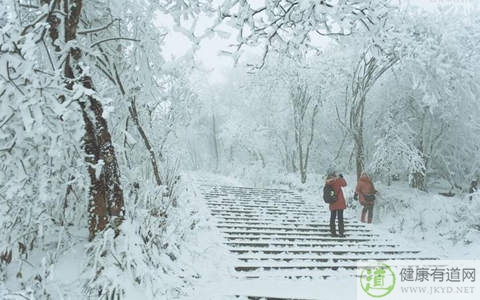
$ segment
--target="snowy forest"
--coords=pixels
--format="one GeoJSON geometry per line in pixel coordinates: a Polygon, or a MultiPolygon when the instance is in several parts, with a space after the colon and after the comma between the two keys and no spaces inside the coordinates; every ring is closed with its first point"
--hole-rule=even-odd
{"type": "MultiPolygon", "coordinates": [[[[256,296],[238,292],[231,295],[215,295],[213,282],[232,276],[230,251],[225,250],[200,185],[228,185],[280,189],[301,195],[307,203],[327,214],[328,208],[321,196],[328,170],[343,174],[348,184],[344,189],[347,217],[358,221],[362,207],[354,198],[355,186],[362,173],[368,173],[378,191],[371,228],[415,242],[424,255],[454,259],[477,258],[480,239],[480,196],[475,185],[480,179],[480,8],[475,1],[307,0],[0,0],[0,299],[225,299],[256,296]]],[[[316,221],[328,225],[328,216],[316,221]]]]}

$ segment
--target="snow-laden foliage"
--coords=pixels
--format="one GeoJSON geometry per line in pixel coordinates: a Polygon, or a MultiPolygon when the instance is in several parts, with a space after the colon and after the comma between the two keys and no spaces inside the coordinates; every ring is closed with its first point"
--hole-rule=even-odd
{"type": "Polygon", "coordinates": [[[331,118],[336,118],[335,109],[324,107],[323,103],[337,92],[334,88],[336,79],[342,76],[331,73],[331,64],[319,64],[314,60],[312,65],[307,65],[306,61],[295,61],[284,58],[272,57],[262,70],[252,74],[242,75],[242,69],[229,75],[236,78],[213,96],[209,93],[200,94],[201,100],[214,102],[211,108],[203,112],[207,114],[201,121],[203,127],[196,128],[208,133],[208,137],[202,137],[212,156],[204,158],[215,159],[214,135],[216,135],[220,163],[223,167],[218,171],[225,172],[243,172],[245,161],[247,161],[249,172],[262,173],[295,172],[300,169],[320,171],[318,160],[325,163],[335,155],[335,150],[326,139],[330,133],[336,130],[331,118]],[[213,129],[212,115],[215,115],[216,130],[213,129]],[[302,95],[309,101],[301,102],[302,95]],[[303,165],[299,162],[302,156],[303,165]],[[299,104],[303,105],[301,110],[299,104]]]}
{"type": "MultiPolygon", "coordinates": [[[[194,261],[213,246],[203,242],[200,230],[213,231],[198,215],[198,195],[190,189],[192,178],[180,179],[182,169],[209,170],[251,179],[251,184],[286,184],[318,195],[323,172],[332,164],[340,172],[351,170],[361,144],[361,169],[365,166],[380,179],[408,179],[419,189],[431,189],[436,181],[446,180],[443,189],[462,190],[480,173],[480,107],[477,102],[480,55],[477,50],[480,22],[475,14],[444,10],[432,14],[396,6],[385,0],[357,1],[227,1],[169,0],[156,1],[0,0],[0,191],[0,297],[18,296],[31,299],[132,298],[158,299],[184,297],[209,268],[205,254],[203,264],[194,261]],[[230,38],[234,47],[224,50],[237,62],[246,61],[248,65],[229,72],[226,85],[206,88],[205,76],[192,59],[203,43],[213,36],[230,38]],[[171,27],[158,25],[164,16],[173,22],[172,29],[188,38],[192,48],[182,60],[168,61],[162,57],[162,48],[171,27]],[[302,183],[291,184],[292,172],[302,183]],[[351,119],[356,109],[362,118],[351,119]]],[[[451,208],[446,198],[434,197],[441,205],[426,201],[421,204],[386,193],[390,200],[379,203],[380,217],[394,219],[394,214],[411,213],[413,217],[394,224],[424,236],[432,233],[428,223],[441,227],[441,235],[458,243],[472,243],[478,213],[462,214],[461,200],[476,208],[478,203],[458,196],[451,208]],[[447,229],[460,222],[465,234],[447,229]],[[445,220],[440,216],[454,213],[445,220]]],[[[414,195],[427,199],[427,195],[419,192],[414,195]]]]}
{"type": "MultiPolygon", "coordinates": [[[[479,112],[476,96],[479,87],[474,75],[478,70],[477,60],[463,46],[475,37],[469,27],[461,22],[448,24],[445,29],[440,32],[435,29],[450,18],[446,13],[442,13],[437,20],[410,16],[405,39],[409,37],[404,43],[410,47],[404,49],[397,69],[382,82],[386,88],[377,90],[375,96],[381,98],[376,105],[379,110],[375,123],[377,129],[377,136],[382,137],[386,131],[390,131],[392,120],[408,144],[414,146],[422,158],[424,167],[423,176],[441,177],[448,181],[451,187],[466,188],[466,184],[477,175],[479,158],[477,149],[478,139],[478,128],[473,120],[479,112]]],[[[388,148],[376,147],[375,151],[381,153],[388,148]]],[[[457,19],[466,18],[461,13],[457,19]]]]}
{"type": "MultiPolygon", "coordinates": [[[[198,165],[213,165],[212,160],[231,162],[237,160],[239,164],[248,164],[253,173],[296,172],[298,167],[294,136],[288,133],[294,124],[286,100],[290,86],[296,82],[296,78],[304,76],[321,91],[324,101],[318,113],[309,168],[311,172],[324,172],[330,164],[343,169],[351,167],[355,160],[356,128],[350,126],[352,108],[361,112],[364,129],[362,134],[364,166],[388,181],[393,177],[405,180],[410,179],[412,184],[421,189],[428,188],[430,178],[444,178],[452,188],[466,188],[470,180],[478,176],[478,124],[475,117],[480,112],[476,101],[478,86],[475,75],[478,71],[478,54],[470,49],[478,35],[474,30],[478,24],[475,16],[461,11],[437,11],[438,18],[431,18],[429,14],[420,10],[390,7],[388,13],[368,29],[361,27],[350,35],[337,37],[320,51],[293,55],[282,53],[279,60],[273,55],[263,59],[263,69],[245,71],[238,69],[220,93],[218,87],[201,99],[213,102],[216,130],[212,129],[212,110],[202,112],[204,125],[203,132],[210,134],[202,140],[209,152],[202,155],[204,162],[198,165]],[[367,71],[384,63],[388,66],[374,82],[358,80],[378,75],[367,71]],[[304,61],[303,67],[289,65],[291,72],[283,72],[282,60],[304,61]],[[356,88],[364,105],[352,107],[351,94],[356,88]],[[367,65],[354,72],[363,56],[367,65]],[[449,22],[454,15],[460,22],[449,22]],[[212,136],[218,134],[215,144],[212,136]]],[[[228,164],[223,164],[222,171],[226,171],[228,164]]]]}
{"type": "Polygon", "coordinates": [[[114,2],[92,1],[41,1],[40,5],[18,1],[1,1],[0,56],[0,214],[0,276],[3,282],[8,282],[8,294],[18,292],[25,297],[44,299],[62,297],[83,298],[87,294],[97,297],[122,299],[126,297],[128,287],[142,284],[150,298],[154,299],[175,289],[180,294],[194,274],[185,274],[173,263],[184,241],[184,233],[194,228],[187,215],[192,211],[184,206],[172,216],[180,203],[176,190],[178,183],[178,158],[173,155],[178,148],[172,140],[178,130],[187,125],[196,95],[190,89],[182,67],[175,64],[165,64],[159,51],[164,30],[153,25],[158,3],[151,1],[128,1],[114,2]],[[107,230],[92,240],[85,249],[87,230],[87,214],[97,210],[91,199],[113,188],[127,203],[121,207],[122,217],[107,220],[107,230]],[[75,248],[80,262],[71,274],[78,277],[71,292],[63,280],[55,284],[58,265],[75,248]],[[99,159],[92,154],[91,150],[109,153],[99,159]],[[76,14],[81,19],[77,28],[74,20],[65,21],[76,14]],[[165,286],[155,285],[158,278],[165,278],[165,286]],[[108,166],[112,161],[120,165],[115,171],[108,166]],[[122,175],[113,181],[108,181],[112,174],[122,175]],[[118,228],[123,218],[126,229],[118,228]],[[157,172],[151,169],[155,159],[157,172]],[[81,274],[75,272],[81,268],[85,271],[81,274]]]}
{"type": "Polygon", "coordinates": [[[367,168],[367,172],[372,171],[376,174],[386,177],[388,184],[392,178],[401,174],[410,174],[416,172],[422,172],[425,168],[422,155],[413,143],[413,133],[408,124],[395,122],[391,114],[382,118],[381,130],[374,145],[375,149],[370,164],[367,168]]]}
{"type": "MultiPolygon", "coordinates": [[[[0,252],[7,253],[14,259],[25,256],[35,247],[44,247],[49,235],[57,235],[58,227],[80,222],[86,211],[86,183],[83,153],[80,142],[83,135],[83,123],[79,107],[76,103],[79,97],[86,92],[81,86],[75,84],[70,91],[64,87],[62,76],[51,63],[43,45],[34,43],[45,34],[46,23],[37,21],[49,10],[45,5],[39,12],[20,18],[15,14],[3,14],[1,18],[4,23],[1,28],[0,87],[1,94],[0,111],[0,181],[1,215],[0,252]],[[19,31],[27,22],[32,22],[32,30],[19,31]]],[[[9,8],[8,4],[2,1],[1,6],[9,8]]]]}
{"type": "Polygon", "coordinates": [[[391,10],[390,0],[348,1],[320,1],[306,0],[302,1],[270,0],[264,2],[229,0],[222,3],[218,14],[219,22],[237,29],[236,42],[230,51],[233,58],[237,61],[242,49],[257,45],[263,49],[262,56],[259,65],[263,66],[267,55],[271,52],[278,52],[283,56],[295,56],[307,49],[318,50],[319,41],[326,36],[336,37],[350,35],[362,29],[370,29],[377,26],[384,14],[391,10]]]}

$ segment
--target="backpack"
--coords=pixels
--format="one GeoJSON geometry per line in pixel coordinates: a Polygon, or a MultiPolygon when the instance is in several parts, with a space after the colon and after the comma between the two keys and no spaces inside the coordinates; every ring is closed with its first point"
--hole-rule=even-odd
{"type": "Polygon", "coordinates": [[[328,204],[333,203],[337,200],[337,196],[332,186],[327,184],[326,183],[323,189],[323,196],[324,202],[328,204]]]}

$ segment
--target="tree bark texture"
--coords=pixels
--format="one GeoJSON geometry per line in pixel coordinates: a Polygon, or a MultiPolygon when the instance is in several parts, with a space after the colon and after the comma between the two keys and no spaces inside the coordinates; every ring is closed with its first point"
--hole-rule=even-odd
{"type": "Polygon", "coordinates": [[[219,151],[218,147],[217,134],[216,123],[215,114],[212,114],[212,133],[213,145],[215,157],[215,171],[218,171],[219,165],[219,151]]]}
{"type": "MultiPolygon", "coordinates": [[[[114,228],[118,233],[118,227],[124,215],[124,204],[123,191],[121,187],[118,163],[108,127],[107,122],[103,116],[103,106],[94,96],[85,96],[87,98],[79,101],[83,119],[85,131],[83,139],[83,146],[85,153],[85,160],[88,166],[88,172],[90,180],[88,214],[89,240],[93,239],[96,233],[105,229],[113,217],[119,217],[114,222],[114,228]],[[101,168],[99,173],[96,168],[101,168]]],[[[63,0],[63,16],[50,17],[50,35],[53,43],[59,36],[58,27],[60,23],[58,21],[60,17],[64,19],[64,42],[66,43],[75,39],[83,6],[82,0],[63,0]]],[[[78,63],[82,55],[81,49],[71,48],[64,65],[64,74],[66,78],[66,87],[72,90],[74,81],[80,79],[79,81],[85,88],[95,90],[91,77],[84,74],[78,63]]],[[[61,7],[61,1],[55,1],[54,5],[61,7]]]]}
{"type": "Polygon", "coordinates": [[[131,97],[130,107],[129,108],[130,116],[131,116],[142,139],[146,148],[149,153],[150,160],[152,165],[153,171],[157,185],[160,186],[162,183],[159,173],[159,171],[156,157],[155,153],[147,136],[140,123],[137,110],[136,108],[136,104],[135,97],[131,97]]]}

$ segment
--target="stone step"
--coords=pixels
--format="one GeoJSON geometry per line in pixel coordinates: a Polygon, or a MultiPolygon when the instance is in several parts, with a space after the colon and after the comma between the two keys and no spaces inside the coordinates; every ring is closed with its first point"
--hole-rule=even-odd
{"type": "Polygon", "coordinates": [[[236,209],[238,210],[230,209],[212,209],[211,207],[210,211],[214,214],[231,214],[235,215],[242,214],[253,216],[251,215],[274,215],[278,216],[285,215],[301,215],[305,216],[306,215],[312,216],[319,215],[314,212],[307,210],[303,211],[297,210],[299,211],[273,210],[248,210],[236,209]]]}
{"type": "MultiPolygon", "coordinates": [[[[325,279],[330,277],[349,276],[355,277],[357,262],[365,260],[412,259],[426,259],[419,250],[401,247],[383,234],[373,231],[374,227],[360,222],[356,219],[345,218],[346,237],[331,237],[329,230],[330,211],[319,199],[317,203],[306,203],[301,196],[291,190],[225,186],[219,185],[202,185],[203,194],[218,231],[222,234],[226,248],[237,259],[234,267],[236,277],[244,279],[286,278],[290,279],[319,278],[325,279]]],[[[287,300],[280,298],[270,298],[266,295],[262,297],[246,293],[248,299],[287,300]]]]}
{"type": "Polygon", "coordinates": [[[298,195],[293,193],[287,192],[268,192],[264,190],[221,190],[204,190],[204,195],[210,195],[218,197],[226,194],[230,197],[253,197],[251,196],[260,197],[270,197],[285,198],[294,199],[302,201],[304,200],[298,195]]]}
{"type": "Polygon", "coordinates": [[[235,191],[248,191],[246,192],[259,191],[265,193],[269,193],[276,194],[280,193],[292,195],[298,195],[294,192],[289,190],[276,188],[262,188],[250,187],[238,186],[216,185],[212,185],[202,184],[201,187],[205,187],[209,190],[214,191],[224,191],[228,192],[235,191]]]}
{"type": "MultiPolygon", "coordinates": [[[[262,261],[283,261],[291,263],[302,263],[303,261],[326,262],[358,261],[371,260],[383,260],[381,261],[392,259],[391,256],[378,255],[344,256],[334,256],[328,257],[318,256],[296,256],[286,255],[266,256],[268,255],[260,256],[254,256],[250,254],[246,255],[238,255],[237,259],[243,262],[255,263],[262,261]]],[[[419,257],[416,253],[411,255],[403,255],[400,257],[395,257],[394,260],[431,260],[431,258],[425,257],[419,257]]]]}
{"type": "Polygon", "coordinates": [[[316,209],[312,209],[304,208],[301,209],[297,207],[286,207],[277,205],[273,205],[269,207],[263,206],[252,207],[250,206],[233,205],[215,204],[208,204],[211,211],[215,210],[216,211],[220,210],[225,211],[238,211],[251,213],[252,212],[262,211],[281,212],[302,213],[316,211],[316,209]]]}
{"type": "Polygon", "coordinates": [[[328,242],[332,243],[333,242],[341,243],[343,244],[347,242],[352,243],[361,243],[365,242],[380,243],[386,243],[392,241],[385,239],[375,239],[373,240],[368,238],[336,237],[320,237],[314,236],[310,237],[300,236],[284,236],[266,235],[250,236],[246,237],[241,235],[237,236],[231,235],[224,237],[227,241],[315,241],[328,243],[328,242]]]}
{"type": "Polygon", "coordinates": [[[285,201],[291,201],[305,203],[304,199],[300,196],[293,196],[285,194],[276,194],[254,193],[243,193],[239,192],[233,193],[219,193],[203,192],[202,194],[206,197],[218,199],[223,199],[221,198],[230,199],[236,199],[243,200],[248,199],[248,200],[252,199],[262,201],[266,200],[275,199],[285,201]]]}
{"type": "Polygon", "coordinates": [[[306,254],[329,255],[345,255],[356,254],[360,255],[369,254],[375,254],[392,255],[392,259],[395,256],[410,254],[416,254],[421,252],[417,250],[401,250],[397,249],[387,250],[365,249],[358,248],[356,249],[342,249],[342,247],[318,248],[313,248],[293,249],[288,249],[282,248],[274,249],[270,248],[266,249],[261,249],[254,247],[244,247],[240,248],[232,248],[227,250],[233,253],[242,254],[249,253],[278,254],[287,254],[291,255],[306,254]]]}
{"type": "Polygon", "coordinates": [[[263,210],[257,209],[258,210],[242,209],[226,209],[210,208],[211,213],[224,213],[243,214],[241,213],[249,214],[253,214],[257,213],[266,214],[282,215],[295,214],[308,215],[312,214],[312,210],[291,210],[271,209],[267,209],[263,210]]]}
{"type": "Polygon", "coordinates": [[[283,198],[273,197],[264,197],[252,195],[253,196],[233,197],[224,197],[226,196],[220,197],[217,196],[206,194],[205,193],[204,198],[209,202],[218,202],[218,201],[230,203],[249,203],[266,204],[264,205],[273,204],[282,204],[295,206],[301,206],[306,205],[306,203],[297,199],[295,200],[283,200],[283,198]]]}
{"type": "Polygon", "coordinates": [[[235,216],[240,217],[244,216],[251,217],[259,217],[263,220],[267,218],[292,218],[297,219],[298,222],[300,217],[304,219],[308,217],[313,218],[311,219],[329,220],[331,214],[324,212],[315,212],[309,211],[309,212],[281,210],[253,210],[253,211],[233,209],[210,209],[211,215],[226,216],[235,216]]]}
{"type": "Polygon", "coordinates": [[[302,207],[314,207],[318,208],[319,206],[308,204],[302,202],[294,201],[294,203],[287,201],[272,199],[269,201],[265,199],[252,198],[250,199],[233,199],[223,197],[225,198],[211,198],[207,200],[207,204],[216,204],[229,205],[250,206],[259,207],[263,206],[267,207],[276,206],[280,204],[283,206],[295,208],[302,207]]]}
{"type": "MultiPolygon", "coordinates": [[[[227,216],[216,215],[217,219],[225,221],[260,221],[277,222],[300,223],[309,223],[322,221],[329,222],[329,216],[322,216],[322,218],[314,217],[316,218],[306,218],[302,217],[298,218],[269,218],[263,217],[253,218],[239,217],[227,215],[227,216]]],[[[365,226],[369,226],[354,220],[353,221],[349,219],[344,219],[344,224],[360,224],[365,226]]]]}
{"type": "Polygon", "coordinates": [[[302,208],[307,209],[312,208],[310,209],[315,209],[322,208],[319,206],[315,206],[304,204],[305,203],[299,204],[292,204],[291,202],[271,201],[266,203],[263,201],[258,202],[254,199],[250,200],[236,200],[232,199],[224,198],[220,200],[218,198],[214,200],[212,199],[207,201],[207,205],[237,206],[253,208],[269,208],[273,207],[290,208],[295,209],[302,208]]]}
{"type": "MultiPolygon", "coordinates": [[[[232,235],[237,236],[250,236],[269,235],[273,234],[279,236],[299,236],[326,237],[330,237],[330,233],[325,231],[326,232],[314,232],[316,233],[308,232],[290,232],[268,231],[255,231],[249,230],[251,231],[239,230],[221,230],[227,237],[232,235]]],[[[371,238],[380,237],[380,235],[375,233],[355,232],[351,233],[346,226],[346,238],[371,238]]]]}
{"type": "Polygon", "coordinates": [[[268,265],[257,266],[255,265],[243,265],[234,267],[235,271],[240,272],[265,271],[277,270],[278,271],[291,271],[306,270],[310,271],[315,270],[324,270],[328,269],[332,270],[345,269],[355,270],[357,264],[354,262],[344,262],[340,264],[331,262],[332,263],[317,263],[309,266],[301,265],[284,266],[268,265]]]}
{"type": "MultiPolygon", "coordinates": [[[[278,226],[274,225],[270,226],[243,225],[239,224],[231,225],[227,225],[217,224],[217,228],[225,230],[229,230],[234,229],[238,230],[251,231],[253,232],[267,230],[271,231],[286,232],[329,232],[329,225],[325,224],[318,227],[299,227],[302,225],[296,226],[278,226]]],[[[345,231],[356,232],[363,232],[368,233],[372,232],[371,229],[364,227],[360,227],[352,225],[353,226],[345,226],[345,231]]]]}
{"type": "MultiPolygon", "coordinates": [[[[246,272],[263,271],[267,273],[271,271],[292,270],[298,271],[299,270],[322,270],[329,269],[333,270],[344,269],[349,269],[353,270],[356,269],[358,261],[363,260],[362,258],[349,258],[345,259],[318,259],[314,261],[310,260],[303,261],[301,260],[291,260],[290,262],[282,261],[274,261],[270,260],[266,261],[258,261],[238,263],[234,267],[237,272],[246,272]]],[[[415,258],[409,257],[394,258],[400,260],[410,260],[415,258]]],[[[379,256],[378,260],[387,260],[392,258],[379,256]]]]}
{"type": "Polygon", "coordinates": [[[267,199],[272,198],[285,199],[304,202],[303,198],[299,195],[284,193],[268,193],[245,191],[246,192],[238,191],[231,192],[227,191],[203,191],[203,194],[217,197],[217,198],[221,197],[236,198],[253,198],[251,197],[260,198],[265,198],[267,199]]]}
{"type": "Polygon", "coordinates": [[[271,219],[280,220],[295,219],[299,222],[315,222],[322,221],[329,222],[330,215],[324,214],[284,214],[280,215],[276,214],[257,214],[259,213],[251,214],[242,214],[234,213],[236,214],[228,213],[211,213],[212,216],[219,218],[223,217],[224,218],[247,218],[253,220],[260,220],[271,219]]]}
{"type": "MultiPolygon", "coordinates": [[[[228,220],[224,221],[217,221],[216,224],[221,225],[229,225],[233,226],[238,225],[245,225],[266,226],[270,225],[277,226],[282,226],[296,228],[303,226],[307,227],[316,228],[320,228],[329,227],[329,223],[301,223],[297,222],[285,223],[280,221],[274,222],[261,222],[260,220],[248,221],[233,221],[228,220]]],[[[349,223],[343,222],[347,225],[352,228],[367,228],[366,226],[360,223],[349,223]]]]}
{"type": "MultiPolygon", "coordinates": [[[[237,272],[235,277],[242,280],[269,279],[275,279],[282,280],[287,279],[296,280],[313,279],[317,280],[319,279],[324,280],[328,279],[332,277],[337,277],[342,273],[342,277],[347,276],[354,277],[353,273],[353,269],[345,269],[337,270],[327,269],[325,270],[282,270],[256,271],[248,272],[237,272]]],[[[284,300],[284,298],[271,298],[263,296],[261,297],[253,297],[247,299],[259,299],[263,300],[268,299],[279,299],[284,300]]],[[[291,297],[286,299],[291,300],[291,297]]],[[[312,300],[318,300],[317,298],[312,300]]]]}
{"type": "Polygon", "coordinates": [[[249,300],[314,300],[316,299],[306,298],[290,298],[292,297],[284,298],[274,297],[256,296],[251,296],[239,295],[235,295],[236,298],[245,297],[249,300]]]}
{"type": "Polygon", "coordinates": [[[229,241],[224,244],[234,247],[243,246],[269,247],[277,247],[281,246],[286,248],[297,247],[316,247],[339,246],[347,248],[354,247],[362,246],[369,247],[385,247],[394,248],[399,246],[398,244],[376,243],[372,242],[368,243],[364,242],[352,242],[348,240],[342,241],[322,242],[302,242],[296,240],[292,242],[283,241],[279,240],[259,241],[255,241],[248,239],[241,240],[229,241]]]}
{"type": "Polygon", "coordinates": [[[302,222],[302,220],[329,220],[330,214],[323,213],[295,214],[290,213],[290,214],[286,213],[281,215],[268,213],[262,214],[257,213],[259,212],[253,213],[238,213],[216,212],[211,212],[211,215],[216,217],[235,218],[243,218],[259,220],[272,219],[280,220],[289,219],[295,219],[299,222],[302,222]]]}

